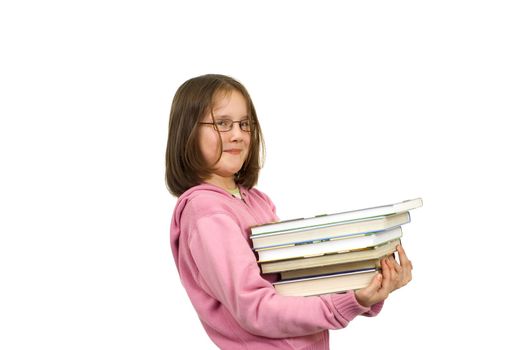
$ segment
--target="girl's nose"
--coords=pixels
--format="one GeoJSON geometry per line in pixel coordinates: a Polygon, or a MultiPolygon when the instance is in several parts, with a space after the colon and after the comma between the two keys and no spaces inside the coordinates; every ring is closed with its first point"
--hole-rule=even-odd
{"type": "Polygon", "coordinates": [[[244,132],[241,128],[239,123],[235,123],[232,125],[232,129],[229,132],[231,136],[231,139],[235,139],[237,140],[242,138],[244,132]]]}

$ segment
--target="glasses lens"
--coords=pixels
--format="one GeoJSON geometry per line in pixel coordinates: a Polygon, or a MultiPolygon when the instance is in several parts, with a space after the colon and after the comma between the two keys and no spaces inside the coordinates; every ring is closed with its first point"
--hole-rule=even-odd
{"type": "Polygon", "coordinates": [[[217,120],[215,123],[216,128],[220,131],[227,131],[231,130],[232,126],[232,121],[230,120],[217,120]]]}
{"type": "Polygon", "coordinates": [[[240,122],[240,128],[244,131],[248,132],[251,131],[251,122],[248,120],[244,120],[240,122]]]}

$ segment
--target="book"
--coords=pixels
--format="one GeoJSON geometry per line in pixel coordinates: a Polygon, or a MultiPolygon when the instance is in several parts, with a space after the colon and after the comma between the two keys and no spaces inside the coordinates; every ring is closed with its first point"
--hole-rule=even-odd
{"type": "Polygon", "coordinates": [[[340,238],[321,241],[314,241],[306,243],[287,246],[282,246],[275,248],[257,250],[260,262],[272,261],[302,257],[317,256],[329,253],[333,253],[361,249],[376,246],[383,243],[402,237],[402,227],[397,227],[392,229],[381,231],[360,236],[345,236],[340,238]]]}
{"type": "Polygon", "coordinates": [[[284,232],[290,230],[306,229],[307,228],[330,224],[342,223],[354,220],[388,215],[408,211],[422,206],[423,204],[421,197],[392,204],[356,210],[332,214],[326,214],[308,218],[303,218],[283,221],[255,226],[251,228],[251,238],[254,239],[259,235],[277,232],[284,232]]]}
{"type": "Polygon", "coordinates": [[[423,205],[421,197],[393,204],[339,213],[278,222],[252,227],[250,236],[262,273],[279,273],[280,280],[272,283],[279,294],[294,296],[308,296],[344,292],[366,287],[380,269],[380,259],[394,253],[402,235],[402,225],[409,223],[411,219],[409,211],[423,205]]]}
{"type": "Polygon", "coordinates": [[[408,211],[400,213],[366,219],[358,219],[342,223],[332,223],[319,226],[283,231],[274,232],[252,236],[253,250],[262,249],[272,247],[330,239],[353,235],[364,235],[370,233],[381,231],[396,227],[410,222],[410,215],[408,211]]]}
{"type": "Polygon", "coordinates": [[[287,280],[300,278],[313,277],[324,275],[346,272],[368,270],[381,268],[380,259],[363,260],[361,261],[350,262],[339,264],[328,265],[310,268],[301,269],[286,271],[281,272],[281,280],[287,280]]]}
{"type": "Polygon", "coordinates": [[[285,296],[308,296],[342,292],[366,287],[377,273],[375,269],[359,271],[332,274],[307,278],[302,278],[275,282],[273,284],[277,292],[278,293],[285,296]]]}
{"type": "Polygon", "coordinates": [[[348,252],[332,253],[325,254],[318,256],[306,258],[300,258],[268,262],[260,263],[261,270],[263,274],[276,273],[284,271],[288,271],[301,269],[305,269],[349,262],[354,262],[364,260],[378,259],[384,256],[389,255],[395,252],[397,247],[400,243],[399,238],[373,247],[356,250],[352,250],[348,252]]]}

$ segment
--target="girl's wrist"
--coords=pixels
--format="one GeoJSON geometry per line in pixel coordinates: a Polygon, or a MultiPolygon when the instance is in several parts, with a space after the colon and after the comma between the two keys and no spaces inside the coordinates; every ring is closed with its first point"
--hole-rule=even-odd
{"type": "Polygon", "coordinates": [[[362,294],[363,293],[362,290],[357,290],[355,291],[354,292],[356,301],[357,301],[359,305],[366,308],[371,306],[372,304],[366,303],[362,294]]]}

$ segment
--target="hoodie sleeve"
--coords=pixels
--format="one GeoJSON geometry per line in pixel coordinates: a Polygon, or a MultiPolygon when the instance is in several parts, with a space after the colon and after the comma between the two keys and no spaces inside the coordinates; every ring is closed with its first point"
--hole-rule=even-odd
{"type": "Polygon", "coordinates": [[[190,232],[188,243],[191,254],[199,271],[199,282],[206,291],[224,305],[243,328],[252,334],[273,338],[293,337],[316,333],[323,330],[343,328],[355,317],[362,314],[373,316],[379,311],[381,305],[375,305],[371,308],[365,308],[358,303],[353,292],[307,297],[290,297],[277,294],[271,283],[261,277],[255,256],[246,240],[245,235],[230,213],[215,213],[199,218],[190,232]]]}

